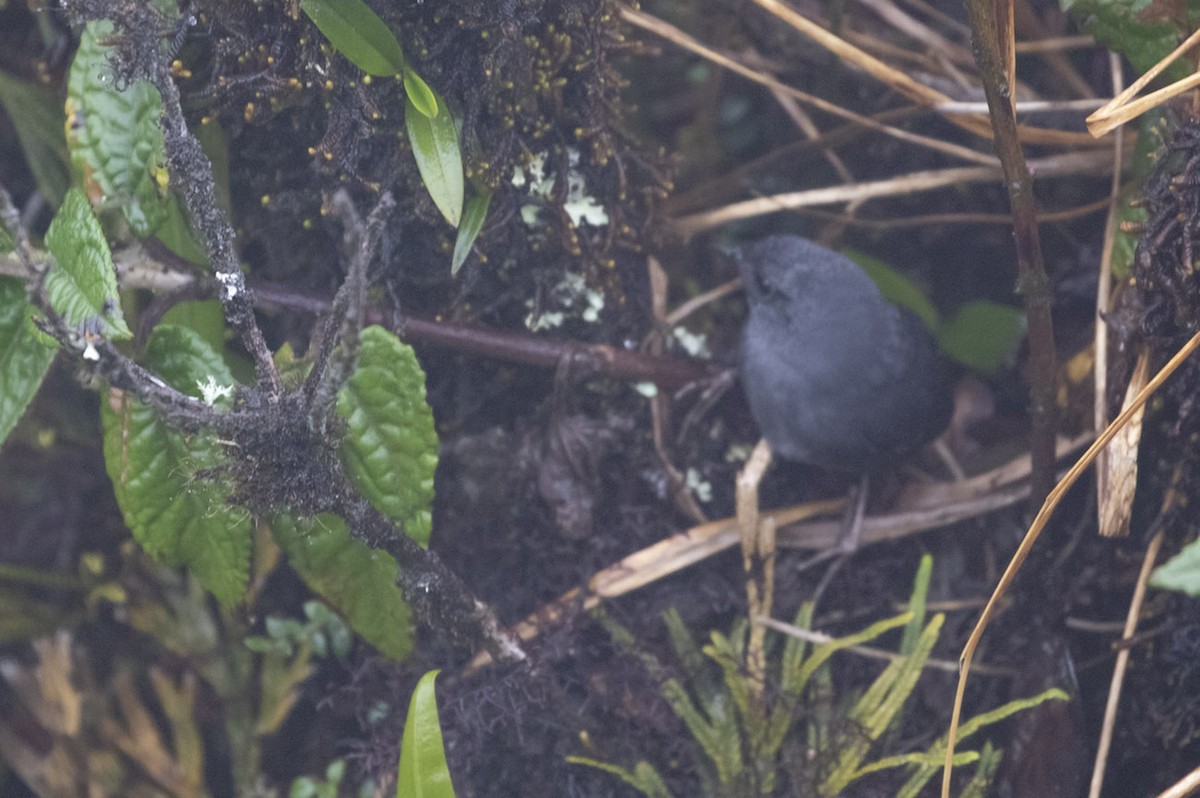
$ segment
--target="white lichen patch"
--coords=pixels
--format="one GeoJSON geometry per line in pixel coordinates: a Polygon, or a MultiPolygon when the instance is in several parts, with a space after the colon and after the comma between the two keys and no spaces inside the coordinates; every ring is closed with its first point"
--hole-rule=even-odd
{"type": "Polygon", "coordinates": [[[241,273],[234,273],[218,272],[215,276],[217,280],[222,286],[223,298],[226,300],[231,300],[238,296],[243,280],[241,273]]]}
{"type": "Polygon", "coordinates": [[[207,404],[211,406],[218,400],[232,397],[234,387],[231,385],[225,385],[217,383],[213,375],[208,375],[205,381],[197,380],[197,385],[202,394],[202,400],[207,404]]]}
{"type": "Polygon", "coordinates": [[[604,295],[589,287],[583,275],[568,272],[563,277],[559,284],[552,288],[541,304],[544,309],[540,312],[535,311],[536,304],[534,299],[527,299],[526,304],[530,311],[525,320],[526,327],[531,331],[554,328],[562,325],[569,313],[574,315],[586,322],[593,323],[598,321],[605,304],[604,295]]]}
{"type": "MultiPolygon", "coordinates": [[[[574,226],[586,224],[597,227],[609,224],[609,217],[603,206],[588,192],[585,177],[579,169],[580,153],[573,149],[568,152],[567,194],[562,208],[574,226]]],[[[540,153],[525,167],[514,167],[511,183],[514,187],[525,188],[530,196],[545,201],[550,200],[556,185],[557,175],[546,170],[546,153],[540,153]]],[[[521,207],[521,217],[527,227],[536,227],[539,222],[538,216],[543,203],[529,203],[521,207]]]]}
{"type": "Polygon", "coordinates": [[[689,468],[686,473],[686,485],[700,502],[707,503],[712,500],[712,487],[710,483],[704,479],[700,472],[694,468],[689,468]]]}
{"type": "Polygon", "coordinates": [[[703,333],[694,333],[686,328],[678,326],[672,329],[672,335],[679,347],[691,357],[706,359],[711,357],[706,337],[703,333]]]}

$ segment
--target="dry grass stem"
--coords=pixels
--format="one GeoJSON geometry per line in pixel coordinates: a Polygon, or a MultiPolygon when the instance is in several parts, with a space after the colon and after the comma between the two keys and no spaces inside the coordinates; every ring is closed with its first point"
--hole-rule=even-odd
{"type": "Polygon", "coordinates": [[[657,35],[714,63],[766,87],[783,92],[822,111],[891,137],[975,163],[995,163],[995,158],[968,148],[912,133],[880,123],[874,120],[787,85],[747,66],[702,44],[676,27],[643,12],[622,6],[621,15],[627,22],[657,35]]]}
{"type": "MultiPolygon", "coordinates": [[[[1106,704],[1104,717],[1089,792],[1089,798],[1100,798],[1107,758],[1110,749],[1122,687],[1130,655],[1130,648],[1124,647],[1118,651],[1106,704]]],[[[1129,639],[1135,635],[1149,579],[1160,550],[1164,535],[1160,529],[1153,537],[1146,551],[1128,610],[1122,638],[1129,639]]]]}
{"type": "Polygon", "coordinates": [[[947,740],[942,789],[942,798],[950,798],[953,757],[967,679],[970,671],[972,658],[998,604],[1007,591],[1062,498],[1109,443],[1158,389],[1200,345],[1200,331],[1188,341],[1139,393],[1134,402],[1111,423],[1050,492],[1013,557],[1006,568],[965,645],[960,658],[961,667],[947,740]]]}
{"type": "MultiPolygon", "coordinates": [[[[675,221],[676,230],[685,238],[738,220],[806,207],[832,204],[891,196],[909,195],[950,186],[981,182],[994,183],[1004,175],[998,164],[993,166],[963,167],[923,171],[879,181],[864,182],[851,185],[826,187],[745,200],[712,210],[681,217],[675,221]]],[[[1111,164],[1111,154],[1105,150],[1088,152],[1066,153],[1030,161],[1029,170],[1041,178],[1083,174],[1103,174],[1111,164]]]]}
{"type": "Polygon", "coordinates": [[[1088,117],[1086,121],[1090,133],[1097,138],[1184,92],[1200,84],[1200,72],[1195,72],[1182,80],[1135,100],[1138,93],[1180,56],[1200,41],[1200,28],[1172,52],[1097,111],[1088,117]]]}

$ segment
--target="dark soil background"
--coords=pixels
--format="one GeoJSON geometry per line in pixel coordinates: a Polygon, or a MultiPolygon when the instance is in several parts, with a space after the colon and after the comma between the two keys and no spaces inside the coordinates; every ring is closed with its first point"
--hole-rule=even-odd
{"type": "MultiPolygon", "coordinates": [[[[656,330],[647,260],[655,257],[668,277],[670,307],[737,276],[719,248],[770,233],[791,232],[877,257],[921,284],[944,316],[972,299],[1019,305],[1007,193],[999,181],[872,200],[843,217],[841,207],[763,216],[681,240],[671,219],[733,200],[842,183],[819,149],[808,144],[772,93],[621,21],[621,4],[607,0],[373,2],[427,79],[461,115],[468,177],[496,192],[475,252],[455,278],[448,273],[453,236],[422,188],[405,141],[399,84],[357,82],[358,71],[340,59],[329,90],[313,74],[315,30],[285,2],[208,1],[192,4],[200,19],[179,50],[192,75],[180,81],[190,116],[218,118],[228,138],[230,193],[242,260],[253,280],[329,297],[343,278],[339,226],[319,214],[323,194],[346,186],[365,212],[383,189],[397,197],[377,263],[374,302],[385,314],[473,324],[553,340],[638,349],[656,330]],[[574,226],[562,207],[567,186],[543,201],[512,185],[513,168],[529,170],[536,157],[558,176],[574,170],[607,216],[607,224],[574,226]],[[584,318],[587,296],[572,284],[603,298],[594,320],[584,318]],[[531,332],[530,321],[556,312],[562,324],[531,332]],[[529,204],[541,206],[532,226],[521,215],[529,204]]],[[[669,476],[653,440],[650,402],[627,379],[562,362],[556,370],[413,339],[442,441],[432,547],[505,622],[514,624],[621,558],[694,524],[671,502],[669,476]]],[[[443,667],[438,693],[450,764],[459,796],[596,796],[636,794],[613,776],[563,761],[571,753],[624,764],[651,760],[677,795],[699,795],[692,740],[644,665],[584,613],[573,613],[532,642],[527,665],[459,674],[471,655],[424,628],[414,659],[397,666],[359,646],[350,664],[326,664],[311,677],[292,716],[264,754],[265,779],[278,786],[340,754],[355,764],[348,782],[393,774],[406,697],[421,672],[443,667]],[[365,720],[380,700],[394,708],[384,722],[365,720]]],[[[1059,509],[987,636],[976,661],[1019,670],[1020,678],[972,677],[966,715],[1054,685],[1074,696],[988,730],[1006,753],[996,795],[1050,797],[1084,795],[1124,613],[1150,532],[1163,528],[1173,553],[1190,534],[1197,370],[1187,367],[1150,410],[1130,538],[1099,539],[1092,479],[1085,477],[1059,509]],[[1185,499],[1161,513],[1167,484],[1185,499]]],[[[59,364],[0,456],[0,561],[74,574],[84,553],[100,552],[114,562],[128,540],[103,469],[94,393],[76,386],[69,365],[59,364]]],[[[936,559],[930,602],[949,614],[934,656],[954,660],[1033,511],[1020,505],[953,526],[862,549],[834,574],[819,602],[814,628],[837,635],[900,611],[923,553],[936,559]]],[[[1105,796],[1149,796],[1181,777],[1200,757],[1200,620],[1194,600],[1154,591],[1143,619],[1116,731],[1105,796]]],[[[906,106],[900,96],[838,60],[749,3],[702,1],[642,6],[704,43],[760,64],[783,82],[869,116],[906,106]]],[[[671,395],[664,447],[674,468],[708,487],[700,506],[710,519],[731,516],[738,461],[727,454],[755,443],[758,434],[736,387],[705,408],[702,385],[671,395]]],[[[646,650],[671,663],[661,612],[676,607],[698,640],[745,615],[740,557],[729,551],[605,605],[646,650]]],[[[1061,364],[1088,349],[1105,219],[1103,210],[1041,226],[1061,364]]],[[[959,374],[984,410],[956,426],[954,449],[970,474],[1026,449],[1028,388],[1022,351],[995,375],[959,374]]],[[[67,26],[51,12],[12,1],[0,6],[0,69],[60,92],[74,43],[67,26]]],[[[1165,354],[1195,327],[1188,280],[1147,279],[1114,319],[1119,354],[1146,341],[1165,354]],[[1156,321],[1142,333],[1147,306],[1156,321]]],[[[857,182],[952,166],[945,155],[860,130],[831,143],[857,182]]],[[[106,612],[88,614],[51,590],[99,676],[132,650],[150,662],[171,660],[106,612]]],[[[948,725],[955,677],[935,670],[923,676],[906,717],[898,750],[926,748],[948,725]]],[[[772,507],[843,495],[852,479],[782,462],[765,479],[762,504],[772,507]]],[[[734,292],[687,318],[719,366],[732,366],[745,303],[734,292]]],[[[49,221],[10,121],[0,113],[0,177],[39,233],[49,221]]],[[[823,567],[800,569],[809,553],[786,550],[780,554],[775,617],[790,619],[826,575],[823,567]]],[[[844,8],[842,25],[909,51],[913,74],[930,74],[938,55],[858,5],[844,8]]],[[[1100,174],[1037,181],[1038,201],[1048,210],[1082,206],[1108,195],[1110,177],[1100,174]]],[[[261,316],[271,344],[307,348],[314,317],[275,309],[261,316]]],[[[1063,434],[1081,433],[1090,419],[1090,382],[1064,378],[1060,409],[1063,434]]],[[[251,623],[271,612],[295,613],[306,592],[297,579],[277,574],[264,591],[251,623]]],[[[914,472],[949,479],[936,459],[923,453],[888,476],[870,511],[882,514],[914,472]]],[[[990,152],[990,145],[925,112],[896,122],[909,131],[990,152]]],[[[1098,96],[1108,92],[1107,51],[1095,47],[1069,52],[1069,63],[1098,96]]],[[[864,690],[883,666],[843,655],[832,663],[837,691],[864,690]]],[[[1039,60],[1022,55],[1019,73],[1038,97],[1064,98],[1068,89],[1039,60]]],[[[1148,206],[1165,221],[1190,210],[1187,193],[1164,190],[1148,206]]],[[[900,782],[882,774],[855,783],[847,795],[892,795],[900,782]]],[[[1054,4],[1030,7],[1048,34],[1075,31],[1054,4]]],[[[962,45],[960,7],[944,3],[944,31],[962,45]]],[[[1111,380],[1118,406],[1128,366],[1122,353],[1111,380]]],[[[811,787],[782,778],[779,795],[809,795],[811,787]]],[[[1161,163],[1183,170],[1194,153],[1185,147],[1161,163]]],[[[1037,121],[1082,131],[1079,114],[1037,121]]],[[[665,336],[668,353],[688,358],[674,337],[665,336]]],[[[9,777],[3,795],[30,794],[9,777]]],[[[817,4],[800,4],[810,18],[827,15],[817,4]]],[[[822,131],[842,123],[817,113],[822,131]]]]}

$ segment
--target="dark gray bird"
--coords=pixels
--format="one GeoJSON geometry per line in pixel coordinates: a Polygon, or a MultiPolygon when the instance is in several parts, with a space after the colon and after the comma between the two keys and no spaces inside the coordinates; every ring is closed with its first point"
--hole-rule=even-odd
{"type": "Polygon", "coordinates": [[[773,451],[781,457],[826,468],[864,474],[932,441],[948,424],[952,406],[952,387],[949,371],[928,328],[914,314],[886,301],[871,278],[854,261],[797,236],[775,235],[734,250],[751,310],[742,340],[741,379],[753,415],[773,451]]]}

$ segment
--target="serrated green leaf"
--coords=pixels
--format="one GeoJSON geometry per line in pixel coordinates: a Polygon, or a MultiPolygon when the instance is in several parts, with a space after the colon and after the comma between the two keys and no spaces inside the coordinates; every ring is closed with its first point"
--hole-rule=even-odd
{"type": "Polygon", "coordinates": [[[462,161],[457,129],[454,120],[443,99],[435,93],[438,111],[437,115],[431,118],[422,113],[410,99],[406,100],[406,127],[419,172],[426,188],[438,209],[452,226],[457,227],[462,216],[464,196],[464,183],[462,161]]]}
{"type": "Polygon", "coordinates": [[[454,798],[454,792],[444,749],[436,701],[435,680],[439,671],[435,670],[426,673],[419,681],[411,697],[402,742],[397,781],[397,798],[454,798]]]}
{"type": "Polygon", "coordinates": [[[350,536],[342,519],[331,515],[320,515],[315,518],[300,520],[279,516],[271,524],[274,538],[287,555],[293,568],[315,592],[319,594],[341,614],[353,630],[384,654],[398,660],[404,660],[412,651],[412,624],[410,611],[397,584],[399,568],[394,559],[385,552],[371,548],[350,536]]]}
{"type": "Polygon", "coordinates": [[[362,330],[360,350],[355,370],[337,395],[337,412],[347,422],[348,430],[340,451],[350,480],[379,511],[400,525],[409,537],[426,546],[430,535],[434,477],[438,456],[438,441],[431,412],[425,398],[425,376],[411,348],[379,325],[362,330]]]}
{"type": "Polygon", "coordinates": [[[959,362],[983,374],[994,374],[1009,364],[1015,355],[1026,330],[1025,314],[1017,308],[986,301],[975,301],[963,305],[937,332],[938,341],[943,351],[959,362]]]}
{"type": "Polygon", "coordinates": [[[1193,597],[1200,594],[1200,540],[1186,546],[1177,554],[1167,562],[1153,571],[1149,582],[1153,587],[1181,592],[1193,597]]]}
{"type": "Polygon", "coordinates": [[[123,318],[118,296],[115,273],[109,248],[100,225],[83,193],[74,187],[66,195],[45,236],[45,243],[56,260],[45,280],[45,290],[52,306],[71,326],[86,327],[108,338],[121,339],[133,337],[123,318]]]}
{"type": "Polygon", "coordinates": [[[113,32],[111,22],[104,20],[90,23],[85,27],[68,77],[67,118],[67,142],[72,162],[90,199],[102,206],[120,207],[135,234],[142,237],[150,236],[167,216],[169,202],[162,136],[159,121],[162,103],[157,89],[147,81],[135,81],[118,92],[108,60],[108,48],[100,43],[113,32]]]}
{"type": "Polygon", "coordinates": [[[338,51],[365,73],[378,76],[398,75],[404,71],[405,59],[401,45],[383,21],[362,0],[301,0],[300,7],[333,46],[338,51]]]}
{"type": "Polygon", "coordinates": [[[56,348],[48,345],[32,325],[32,308],[27,300],[25,285],[21,279],[0,276],[0,444],[1,446],[38,390],[56,354],[56,348]]]}
{"type": "Polygon", "coordinates": [[[474,195],[466,202],[457,235],[452,258],[451,275],[454,276],[465,261],[471,250],[486,217],[492,196],[492,191],[485,189],[474,195]]]}
{"type": "MultiPolygon", "coordinates": [[[[156,412],[128,395],[113,390],[102,404],[105,462],[120,509],[135,539],[147,552],[171,564],[186,566],[222,602],[230,605],[242,599],[248,577],[252,526],[247,512],[227,505],[229,487],[222,475],[224,459],[221,446],[209,432],[185,435],[165,425],[156,412]]],[[[146,350],[146,365],[177,390],[199,398],[200,384],[211,379],[218,384],[231,385],[234,381],[221,356],[190,329],[159,324],[152,335],[146,350]]]]}
{"type": "Polygon", "coordinates": [[[405,69],[403,81],[407,97],[421,114],[429,118],[435,118],[439,112],[437,96],[424,80],[413,69],[405,69]]]}
{"type": "Polygon", "coordinates": [[[65,118],[62,106],[50,92],[34,84],[0,73],[0,103],[11,120],[21,146],[39,189],[52,206],[58,207],[70,185],[69,160],[64,134],[65,118]]]}

